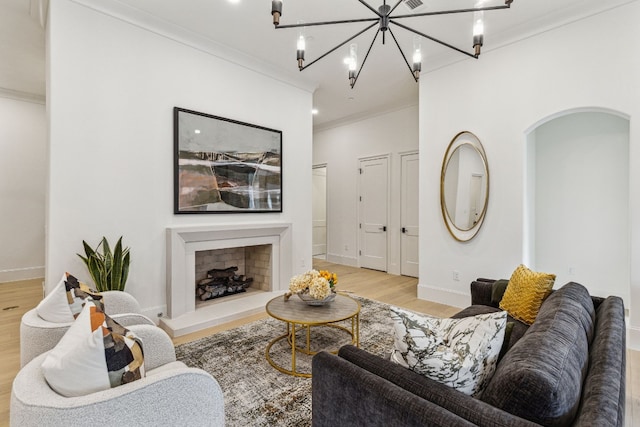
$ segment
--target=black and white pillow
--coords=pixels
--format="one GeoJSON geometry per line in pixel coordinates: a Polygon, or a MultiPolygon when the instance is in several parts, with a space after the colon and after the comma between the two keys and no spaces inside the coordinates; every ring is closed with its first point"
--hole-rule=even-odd
{"type": "Polygon", "coordinates": [[[486,386],[495,371],[505,332],[507,313],[503,311],[457,319],[441,318],[418,314],[391,306],[390,312],[394,323],[395,342],[391,360],[416,372],[472,396],[478,396],[486,386]]]}

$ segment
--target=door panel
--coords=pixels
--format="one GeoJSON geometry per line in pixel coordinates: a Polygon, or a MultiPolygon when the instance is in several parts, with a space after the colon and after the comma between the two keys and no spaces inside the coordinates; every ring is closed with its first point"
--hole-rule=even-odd
{"type": "Polygon", "coordinates": [[[387,271],[387,226],[388,204],[388,158],[361,160],[360,165],[359,227],[360,243],[359,261],[361,267],[387,271]]]}
{"type": "Polygon", "coordinates": [[[326,167],[313,167],[312,186],[312,238],[312,252],[313,256],[319,256],[326,255],[327,247],[326,204],[326,167]]]}
{"type": "Polygon", "coordinates": [[[418,202],[419,196],[419,158],[418,154],[402,155],[401,168],[401,225],[402,229],[401,238],[401,274],[414,277],[418,277],[419,271],[418,236],[419,206],[418,202]]]}

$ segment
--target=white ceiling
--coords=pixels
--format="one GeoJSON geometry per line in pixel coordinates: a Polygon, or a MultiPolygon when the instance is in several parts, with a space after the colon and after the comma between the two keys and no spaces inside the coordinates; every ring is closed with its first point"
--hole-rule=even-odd
{"type": "MultiPolygon", "coordinates": [[[[182,33],[228,46],[283,72],[284,78],[297,71],[296,56],[297,29],[273,29],[269,0],[76,0],[80,3],[97,3],[101,9],[115,8],[120,13],[142,16],[167,24],[166,28],[179,28],[182,33]]],[[[341,121],[417,103],[418,88],[391,37],[387,36],[386,44],[382,45],[379,35],[354,89],[349,88],[346,66],[342,62],[348,51],[347,44],[302,72],[303,77],[317,84],[313,105],[320,113],[313,119],[316,127],[327,126],[341,121]]],[[[44,32],[32,10],[43,0],[0,0],[0,93],[20,93],[44,98],[45,90],[45,53],[44,32]]],[[[514,0],[511,9],[485,12],[485,34],[483,54],[531,35],[635,0],[514,0]]],[[[357,0],[284,0],[281,24],[374,17],[373,13],[357,0]]],[[[472,48],[472,18],[470,13],[440,16],[402,19],[401,23],[470,52],[472,48]]],[[[307,44],[306,57],[307,63],[366,27],[368,22],[328,26],[306,27],[307,44]]],[[[422,39],[423,72],[460,60],[475,60],[432,42],[422,39]]],[[[423,12],[472,7],[477,0],[422,0],[425,4],[413,12],[423,12]]],[[[391,27],[409,61],[414,35],[398,27],[391,27]]],[[[352,41],[358,44],[359,62],[363,59],[374,35],[377,26],[352,41]]],[[[483,4],[488,6],[504,4],[503,0],[484,0],[483,4]]],[[[394,14],[411,13],[402,3],[394,14]]],[[[383,0],[367,0],[376,10],[383,0]]],[[[481,55],[478,61],[491,60],[489,55],[481,55]]]]}

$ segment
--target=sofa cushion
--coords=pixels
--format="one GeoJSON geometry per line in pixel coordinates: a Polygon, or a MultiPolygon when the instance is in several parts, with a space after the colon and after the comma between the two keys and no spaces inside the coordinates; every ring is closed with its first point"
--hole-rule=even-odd
{"type": "Polygon", "coordinates": [[[81,311],[85,301],[89,298],[95,301],[97,305],[103,309],[101,300],[102,296],[96,291],[90,288],[85,284],[78,281],[71,273],[65,272],[60,281],[48,295],[37,305],[36,310],[39,317],[47,321],[54,323],[72,323],[81,311]]]}
{"type": "Polygon", "coordinates": [[[42,372],[50,387],[62,396],[68,397],[81,396],[127,383],[141,378],[144,374],[144,363],[141,343],[132,333],[119,325],[105,314],[89,299],[76,320],[59,342],[47,355],[42,364],[42,372]]]}
{"type": "Polygon", "coordinates": [[[501,309],[508,311],[511,316],[527,324],[533,323],[543,302],[551,292],[555,279],[555,275],[553,274],[534,272],[522,264],[516,268],[511,277],[499,305],[501,309]]]}
{"type": "Polygon", "coordinates": [[[583,286],[576,283],[569,283],[553,293],[542,306],[535,322],[521,339],[507,352],[481,397],[483,401],[518,416],[546,426],[568,425],[575,416],[579,406],[582,386],[588,368],[589,347],[593,336],[595,313],[592,300],[587,290],[583,286]]]}
{"type": "MultiPolygon", "coordinates": [[[[505,349],[503,345],[504,352],[508,351],[525,333],[530,326],[508,315],[507,318],[507,326],[510,322],[513,326],[511,332],[508,337],[505,329],[505,342],[507,346],[505,349]]],[[[460,318],[478,315],[481,314],[491,313],[500,311],[500,309],[494,307],[483,305],[472,305],[451,316],[453,318],[460,318]]]]}
{"type": "Polygon", "coordinates": [[[488,381],[493,374],[504,338],[507,314],[502,311],[459,319],[441,318],[418,314],[391,306],[391,316],[394,321],[395,346],[391,357],[392,361],[434,380],[447,385],[466,394],[475,396],[482,392],[488,381]]]}

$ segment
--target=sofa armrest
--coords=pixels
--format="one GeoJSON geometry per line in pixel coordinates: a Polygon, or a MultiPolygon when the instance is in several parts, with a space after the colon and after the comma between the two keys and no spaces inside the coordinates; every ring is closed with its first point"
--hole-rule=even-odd
{"type": "Polygon", "coordinates": [[[182,362],[174,362],[153,371],[148,372],[146,377],[128,384],[83,396],[70,398],[59,395],[49,387],[42,373],[41,366],[46,354],[39,356],[21,369],[14,381],[11,396],[10,425],[24,427],[45,425],[50,426],[69,426],[89,423],[89,420],[99,420],[102,426],[150,425],[224,426],[224,404],[222,391],[214,377],[199,369],[187,368],[182,362]]]}
{"type": "Polygon", "coordinates": [[[321,352],[314,356],[312,363],[312,423],[314,427],[357,426],[377,427],[398,426],[422,426],[431,427],[473,426],[473,424],[365,370],[341,358],[325,352],[321,352]]]}
{"type": "Polygon", "coordinates": [[[150,318],[142,314],[136,313],[121,313],[109,316],[122,326],[127,328],[133,325],[138,325],[142,324],[151,325],[156,325],[150,318]]]}
{"type": "Polygon", "coordinates": [[[482,281],[475,281],[471,282],[470,286],[471,294],[471,305],[483,305],[496,307],[496,305],[492,303],[492,292],[493,282],[494,281],[490,282],[485,279],[482,281]]]}
{"type": "Polygon", "coordinates": [[[164,330],[154,325],[133,325],[128,328],[141,339],[144,356],[144,360],[145,370],[152,370],[160,366],[176,361],[175,348],[171,339],[164,330]]]}
{"type": "Polygon", "coordinates": [[[478,426],[536,426],[538,425],[503,411],[480,400],[471,397],[449,387],[425,377],[394,363],[353,346],[348,345],[342,347],[339,351],[339,356],[362,369],[417,396],[425,401],[435,404],[440,410],[444,410],[478,426]]]}

